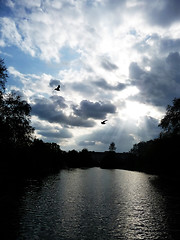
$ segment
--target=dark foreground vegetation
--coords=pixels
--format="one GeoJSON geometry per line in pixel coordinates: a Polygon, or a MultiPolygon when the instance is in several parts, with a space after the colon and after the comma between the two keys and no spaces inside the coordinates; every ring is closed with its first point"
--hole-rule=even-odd
{"type": "Polygon", "coordinates": [[[0,173],[1,177],[7,176],[25,177],[35,175],[42,176],[53,172],[57,172],[61,169],[66,168],[78,168],[76,167],[86,168],[95,166],[105,168],[117,168],[149,172],[150,173],[174,175],[179,173],[180,136],[180,99],[174,99],[172,106],[168,105],[166,114],[159,126],[163,129],[159,137],[159,138],[145,142],[141,142],[134,145],[132,149],[127,153],[115,153],[115,144],[113,143],[109,146],[109,151],[103,153],[89,152],[86,148],[79,152],[74,150],[67,152],[62,151],[57,143],[47,143],[33,137],[34,128],[31,125],[31,117],[30,115],[31,109],[30,105],[15,92],[6,93],[5,88],[5,84],[8,76],[6,67],[2,59],[0,59],[0,149],[1,153],[0,166],[0,173]]]}

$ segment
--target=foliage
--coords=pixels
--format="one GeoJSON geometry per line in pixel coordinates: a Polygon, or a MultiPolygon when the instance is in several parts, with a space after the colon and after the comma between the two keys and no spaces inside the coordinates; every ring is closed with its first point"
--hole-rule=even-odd
{"type": "Polygon", "coordinates": [[[145,142],[141,142],[134,145],[130,151],[137,159],[136,163],[139,167],[139,170],[158,173],[162,173],[177,174],[179,173],[179,165],[180,143],[180,99],[173,99],[173,106],[168,105],[167,109],[166,114],[159,124],[159,126],[163,128],[164,131],[161,133],[159,138],[145,142]]]}
{"type": "Polygon", "coordinates": [[[163,128],[164,132],[162,132],[162,136],[164,134],[180,134],[180,97],[179,99],[175,98],[173,101],[173,106],[169,105],[167,107],[166,114],[162,120],[161,121],[159,125],[159,126],[163,128]]]}
{"type": "Polygon", "coordinates": [[[32,134],[34,130],[30,125],[30,114],[31,108],[29,104],[24,100],[20,99],[22,98],[14,92],[9,93],[5,94],[5,84],[7,80],[8,75],[7,73],[7,69],[2,59],[0,59],[0,144],[5,146],[9,146],[11,148],[16,148],[30,143],[32,139],[32,134]]]}
{"type": "Polygon", "coordinates": [[[34,130],[30,125],[30,114],[31,108],[29,104],[25,101],[23,99],[22,101],[20,96],[16,95],[17,94],[13,92],[2,96],[4,97],[0,100],[1,102],[0,123],[1,134],[0,139],[1,143],[7,144],[11,144],[11,146],[18,147],[30,143],[32,138],[32,134],[34,130]]]}
{"type": "Polygon", "coordinates": [[[109,151],[115,151],[116,149],[115,144],[116,143],[112,142],[109,147],[109,151]]]}
{"type": "Polygon", "coordinates": [[[111,150],[111,151],[106,152],[106,153],[100,163],[100,167],[102,168],[106,168],[111,169],[120,167],[119,166],[119,165],[117,161],[116,154],[115,152],[111,150]]]}
{"type": "Polygon", "coordinates": [[[83,151],[77,152],[76,150],[72,150],[67,153],[66,152],[65,164],[66,162],[66,167],[71,168],[78,168],[76,167],[85,168],[97,166],[95,165],[97,164],[93,161],[91,153],[86,149],[81,150],[83,151]]]}
{"type": "Polygon", "coordinates": [[[29,158],[28,156],[29,162],[28,160],[30,172],[36,174],[44,174],[46,173],[59,171],[63,166],[64,168],[63,152],[58,144],[54,143],[48,143],[38,139],[34,139],[29,149],[29,158]]]}

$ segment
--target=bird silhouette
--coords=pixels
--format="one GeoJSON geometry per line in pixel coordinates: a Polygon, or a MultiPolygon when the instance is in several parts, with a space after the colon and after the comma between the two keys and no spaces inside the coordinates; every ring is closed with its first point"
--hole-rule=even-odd
{"type": "Polygon", "coordinates": [[[100,123],[102,124],[106,124],[106,121],[108,121],[108,120],[104,120],[100,123]]]}
{"type": "Polygon", "coordinates": [[[60,85],[59,85],[53,90],[60,91],[60,85]]]}

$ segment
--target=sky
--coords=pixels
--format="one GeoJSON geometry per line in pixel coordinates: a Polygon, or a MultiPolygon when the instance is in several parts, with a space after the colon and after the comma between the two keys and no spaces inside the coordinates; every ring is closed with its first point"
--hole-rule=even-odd
{"type": "Polygon", "coordinates": [[[180,97],[180,0],[43,0],[0,0],[0,57],[3,58],[9,73],[9,78],[6,86],[8,91],[15,91],[32,106],[31,117],[31,124],[35,129],[35,136],[46,142],[55,142],[59,144],[62,150],[70,150],[75,149],[79,151],[85,148],[91,151],[104,151],[108,150],[110,143],[114,142],[118,152],[129,151],[135,143],[152,139],[158,137],[161,130],[158,125],[165,113],[167,105],[172,103],[172,99],[180,97]],[[60,84],[61,88],[59,93],[53,89],[60,84]],[[100,124],[104,119],[108,120],[105,125],[100,124]]]}

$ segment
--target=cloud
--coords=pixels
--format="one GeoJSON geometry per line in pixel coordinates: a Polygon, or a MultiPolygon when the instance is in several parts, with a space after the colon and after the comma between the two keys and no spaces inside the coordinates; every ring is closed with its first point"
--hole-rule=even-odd
{"type": "Polygon", "coordinates": [[[66,129],[61,129],[63,130],[55,131],[49,131],[45,130],[47,131],[44,130],[38,131],[38,135],[39,134],[48,139],[50,138],[53,139],[58,139],[67,138],[71,138],[73,136],[72,133],[71,133],[66,129]]]}
{"type": "Polygon", "coordinates": [[[150,103],[157,106],[165,106],[175,97],[179,97],[180,87],[180,81],[179,83],[180,75],[179,71],[180,65],[180,56],[178,52],[171,53],[165,58],[159,58],[161,59],[155,58],[149,60],[150,71],[143,69],[135,62],[131,63],[129,69],[130,73],[130,77],[132,80],[132,84],[136,86],[141,91],[135,98],[141,101],[146,103],[150,103]]]}
{"type": "Polygon", "coordinates": [[[50,97],[50,98],[53,102],[55,106],[60,108],[63,109],[68,107],[69,106],[65,103],[65,99],[61,96],[54,95],[50,97]]]}
{"type": "Polygon", "coordinates": [[[52,79],[51,79],[49,83],[49,86],[52,87],[57,87],[55,86],[60,85],[60,80],[52,79]]]}
{"type": "Polygon", "coordinates": [[[52,78],[52,76],[48,74],[44,73],[39,75],[37,74],[25,74],[20,72],[16,69],[14,67],[10,66],[9,68],[8,66],[8,71],[11,77],[11,83],[12,84],[13,81],[13,86],[11,85],[11,89],[12,88],[16,85],[21,85],[21,88],[24,93],[27,97],[32,98],[33,98],[35,94],[37,98],[37,96],[50,95],[52,92],[49,83],[52,78]]]}
{"type": "Polygon", "coordinates": [[[98,101],[99,101],[100,98],[103,101],[107,101],[107,99],[113,99],[113,95],[114,95],[113,91],[121,91],[130,86],[129,83],[123,83],[115,81],[115,84],[111,84],[104,79],[105,78],[100,78],[96,76],[97,75],[93,73],[90,74],[85,76],[81,78],[80,77],[80,81],[75,80],[69,83],[66,83],[65,88],[68,89],[68,93],[70,93],[73,95],[78,94],[79,97],[88,99],[90,102],[92,99],[98,101]]]}
{"type": "Polygon", "coordinates": [[[3,18],[0,18],[0,22],[2,37],[6,42],[7,46],[9,44],[14,44],[21,48],[22,40],[21,34],[18,32],[15,22],[14,23],[13,19],[5,17],[1,17],[3,18]]]}
{"type": "MultiPolygon", "coordinates": [[[[106,39],[118,25],[123,23],[123,16],[126,9],[126,0],[117,1],[115,0],[111,1],[107,0],[102,2],[97,0],[89,1],[84,1],[80,0],[76,1],[59,0],[47,1],[44,0],[31,3],[27,1],[14,1],[13,4],[8,4],[9,10],[11,13],[10,17],[2,20],[2,27],[1,31],[6,43],[19,47],[22,51],[46,61],[50,61],[61,62],[63,59],[63,55],[61,51],[64,47],[72,49],[75,52],[84,56],[91,55],[96,52],[100,56],[109,52],[109,44],[111,45],[114,39],[113,35],[108,46],[106,42],[106,39]]],[[[101,66],[108,71],[118,69],[118,65],[114,63],[113,58],[110,62],[108,58],[101,61],[101,66]]]]}
{"type": "Polygon", "coordinates": [[[83,55],[91,56],[96,52],[98,57],[104,55],[109,57],[103,57],[100,64],[105,70],[109,71],[118,70],[119,65],[115,60],[113,55],[122,54],[124,47],[128,47],[132,39],[128,37],[124,43],[126,31],[129,31],[128,27],[134,28],[136,33],[134,36],[139,37],[142,32],[138,31],[148,22],[151,28],[155,25],[165,28],[175,22],[180,20],[180,4],[178,0],[154,1],[137,1],[127,0],[99,1],[95,0],[91,1],[77,1],[53,0],[53,2],[45,1],[38,1],[31,3],[27,1],[15,1],[13,2],[9,0],[7,5],[11,14],[6,17],[2,17],[0,21],[2,27],[1,30],[3,40],[8,47],[8,44],[17,46],[23,51],[30,54],[32,56],[40,58],[46,61],[53,61],[60,62],[63,57],[61,50],[65,47],[72,49],[76,52],[83,55]]]}
{"type": "Polygon", "coordinates": [[[175,74],[179,73],[180,63],[180,56],[178,52],[170,52],[167,58],[166,57],[166,61],[169,66],[169,70],[172,70],[175,74]]]}
{"type": "Polygon", "coordinates": [[[159,25],[163,27],[165,27],[169,26],[175,22],[179,21],[180,19],[180,2],[177,0],[168,0],[164,1],[162,0],[160,1],[152,1],[148,2],[144,1],[145,5],[144,6],[144,10],[146,14],[147,20],[153,25],[159,25]]]}
{"type": "Polygon", "coordinates": [[[116,108],[115,105],[111,104],[112,103],[93,102],[85,100],[81,101],[79,109],[77,106],[73,106],[74,114],[77,116],[81,117],[85,119],[91,118],[98,119],[104,119],[108,113],[112,113],[112,114],[116,112],[116,108]]]}
{"type": "Polygon", "coordinates": [[[51,101],[55,99],[52,98],[51,100],[47,99],[43,98],[44,99],[35,99],[35,103],[32,106],[32,114],[39,117],[39,118],[47,121],[51,123],[57,123],[65,125],[75,126],[84,127],[92,127],[95,125],[94,121],[90,120],[86,120],[82,118],[73,116],[74,115],[67,115],[60,109],[62,108],[59,109],[60,106],[57,100],[53,101],[51,101]]]}
{"type": "Polygon", "coordinates": [[[102,78],[93,82],[94,85],[105,90],[107,90],[112,91],[110,90],[119,91],[124,90],[128,85],[129,84],[122,83],[118,83],[118,84],[114,86],[108,83],[105,79],[102,78]]]}
{"type": "Polygon", "coordinates": [[[35,134],[39,137],[46,141],[51,142],[51,141],[59,143],[63,141],[67,138],[69,139],[73,137],[73,135],[70,130],[64,127],[65,128],[60,127],[57,123],[52,123],[54,124],[47,122],[49,121],[41,120],[41,121],[37,119],[38,118],[33,116],[32,121],[33,119],[32,124],[35,129],[35,134]]]}
{"type": "Polygon", "coordinates": [[[93,88],[91,82],[90,84],[87,80],[86,82],[73,82],[69,84],[69,87],[74,91],[79,93],[83,96],[92,96],[96,91],[97,90],[93,88]]]}
{"type": "Polygon", "coordinates": [[[106,59],[102,59],[101,61],[101,65],[105,70],[110,71],[117,70],[118,68],[115,64],[110,62],[110,61],[106,59]]]}
{"type": "Polygon", "coordinates": [[[77,26],[79,25],[78,18],[81,17],[77,15],[78,9],[73,3],[71,4],[66,1],[61,1],[61,3],[58,1],[53,1],[53,4],[51,4],[47,1],[37,1],[37,3],[31,3],[27,1],[19,1],[15,2],[13,6],[9,6],[13,14],[13,18],[5,19],[7,18],[2,19],[2,33],[5,39],[13,45],[17,45],[22,50],[29,53],[32,56],[37,56],[44,60],[48,61],[52,59],[58,62],[60,59],[59,52],[68,39],[69,39],[71,43],[73,42],[72,37],[69,38],[66,34],[67,26],[71,33],[72,32],[71,21],[74,27],[73,20],[75,17],[77,26]],[[56,26],[54,23],[54,19],[56,19],[56,26]],[[67,22],[68,17],[70,22],[68,24],[67,22]]]}
{"type": "Polygon", "coordinates": [[[134,44],[133,48],[141,54],[147,54],[153,56],[164,56],[168,54],[170,52],[176,52],[180,51],[180,38],[173,38],[165,36],[162,36],[156,33],[152,33],[154,34],[150,34],[146,35],[143,39],[141,39],[134,44]]]}
{"type": "Polygon", "coordinates": [[[162,0],[158,1],[154,0],[151,1],[141,0],[134,1],[130,0],[128,1],[127,2],[127,6],[129,9],[128,13],[131,13],[132,18],[134,13],[136,13],[140,19],[141,17],[144,21],[144,23],[146,22],[152,27],[157,26],[163,28],[169,27],[174,23],[175,23],[180,20],[180,4],[178,0],[162,0]]]}
{"type": "Polygon", "coordinates": [[[169,38],[165,37],[166,38],[162,38],[160,42],[160,49],[161,53],[167,53],[172,51],[175,52],[180,50],[180,38],[174,39],[169,38]]]}

